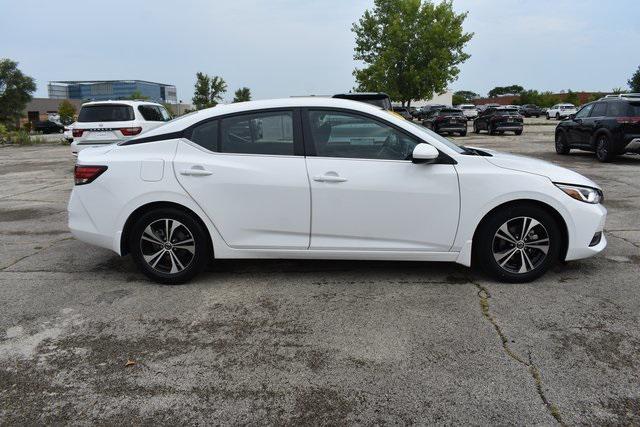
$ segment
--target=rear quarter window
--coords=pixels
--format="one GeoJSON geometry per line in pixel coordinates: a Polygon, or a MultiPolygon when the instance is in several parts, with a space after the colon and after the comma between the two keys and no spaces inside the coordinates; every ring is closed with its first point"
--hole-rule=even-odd
{"type": "Polygon", "coordinates": [[[628,109],[628,113],[627,111],[628,116],[637,117],[639,117],[640,115],[640,103],[630,103],[628,109]]]}
{"type": "Polygon", "coordinates": [[[102,122],[125,121],[130,121],[134,120],[134,112],[132,106],[124,105],[111,104],[107,105],[98,105],[82,106],[78,118],[77,122],[102,122]]]}
{"type": "Polygon", "coordinates": [[[146,121],[155,121],[164,122],[172,119],[164,107],[153,105],[139,105],[138,110],[146,121]]]}

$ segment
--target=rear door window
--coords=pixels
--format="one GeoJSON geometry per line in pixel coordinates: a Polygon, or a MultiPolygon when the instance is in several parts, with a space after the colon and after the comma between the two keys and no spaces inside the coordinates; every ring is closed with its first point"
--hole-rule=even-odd
{"type": "Polygon", "coordinates": [[[640,103],[630,103],[628,109],[628,113],[627,111],[628,116],[635,117],[639,117],[640,115],[640,103]]]}
{"type": "Polygon", "coordinates": [[[622,117],[626,115],[626,113],[627,107],[625,102],[609,102],[607,106],[607,111],[606,115],[609,117],[622,117]]]}
{"type": "Polygon", "coordinates": [[[280,155],[294,155],[293,122],[293,113],[289,111],[271,112],[247,114],[221,119],[221,132],[220,151],[224,153],[234,153],[280,155]]]}
{"type": "Polygon", "coordinates": [[[596,103],[591,113],[590,117],[600,117],[605,116],[607,108],[607,107],[606,103],[600,102],[602,103],[596,103]]]}
{"type": "Polygon", "coordinates": [[[126,121],[130,121],[134,120],[134,115],[133,108],[127,105],[109,104],[107,105],[95,105],[83,106],[80,111],[78,118],[78,122],[103,122],[126,121]]]}

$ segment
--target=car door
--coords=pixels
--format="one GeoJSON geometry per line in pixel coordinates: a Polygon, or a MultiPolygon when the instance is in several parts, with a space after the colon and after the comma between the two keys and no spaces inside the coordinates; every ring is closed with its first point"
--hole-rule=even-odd
{"type": "Polygon", "coordinates": [[[288,109],[244,113],[203,122],[193,127],[187,133],[188,141],[184,140],[179,144],[174,162],[175,173],[179,182],[196,203],[205,211],[227,244],[234,248],[308,249],[309,244],[310,222],[310,191],[302,145],[300,128],[297,111],[288,109]]]}
{"type": "Polygon", "coordinates": [[[379,118],[348,110],[310,109],[304,111],[306,161],[312,196],[311,233],[310,249],[322,250],[449,251],[454,241],[459,215],[459,192],[457,174],[451,161],[432,164],[415,164],[410,160],[413,149],[421,140],[379,118]]]}
{"type": "Polygon", "coordinates": [[[582,124],[580,131],[582,144],[590,146],[593,140],[593,136],[595,132],[599,127],[601,122],[606,118],[607,104],[606,102],[596,102],[593,106],[588,118],[583,119],[582,124]]]}
{"type": "Polygon", "coordinates": [[[591,120],[589,116],[595,104],[587,104],[578,111],[572,119],[567,120],[567,125],[568,139],[571,144],[581,145],[585,145],[589,143],[590,136],[589,131],[590,122],[591,120]]]}

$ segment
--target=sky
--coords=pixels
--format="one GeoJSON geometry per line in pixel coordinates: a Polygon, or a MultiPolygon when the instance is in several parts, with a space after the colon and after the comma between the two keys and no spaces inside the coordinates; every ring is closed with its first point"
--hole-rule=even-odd
{"type": "MultiPolygon", "coordinates": [[[[132,79],[156,81],[176,85],[179,100],[190,103],[197,71],[222,76],[228,83],[227,99],[232,100],[234,90],[245,85],[250,88],[254,99],[262,99],[314,94],[331,94],[350,90],[355,84],[352,72],[357,65],[353,58],[354,37],[350,26],[373,4],[373,0],[114,0],[100,2],[91,0],[60,0],[55,2],[0,0],[0,55],[19,62],[22,71],[36,79],[36,97],[47,97],[47,82],[53,80],[132,79]]],[[[492,87],[518,84],[531,89],[558,91],[567,90],[608,91],[615,87],[627,87],[626,82],[640,64],[640,0],[452,0],[455,11],[469,13],[463,28],[475,34],[465,50],[472,57],[460,66],[461,74],[448,86],[453,90],[471,90],[484,96],[492,87]]]]}

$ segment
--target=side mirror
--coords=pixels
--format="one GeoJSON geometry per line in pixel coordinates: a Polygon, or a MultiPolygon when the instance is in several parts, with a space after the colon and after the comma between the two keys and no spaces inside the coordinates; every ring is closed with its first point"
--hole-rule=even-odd
{"type": "Polygon", "coordinates": [[[570,114],[569,117],[570,121],[571,120],[575,119],[575,114],[570,114]]]}
{"type": "Polygon", "coordinates": [[[423,143],[419,143],[414,149],[412,155],[412,159],[413,163],[426,163],[434,160],[438,158],[439,152],[436,148],[429,144],[423,143]]]}

